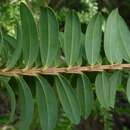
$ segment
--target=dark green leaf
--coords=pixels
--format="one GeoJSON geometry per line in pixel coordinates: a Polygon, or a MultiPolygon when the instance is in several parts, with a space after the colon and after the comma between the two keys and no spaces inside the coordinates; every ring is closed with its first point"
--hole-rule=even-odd
{"type": "Polygon", "coordinates": [[[18,77],[17,80],[18,80],[20,92],[22,96],[21,99],[23,104],[21,104],[21,108],[22,110],[20,122],[19,126],[19,130],[29,130],[30,125],[32,120],[34,108],[33,98],[31,92],[30,88],[29,87],[25,81],[22,77],[18,77]]]}
{"type": "Polygon", "coordinates": [[[27,6],[25,4],[21,3],[20,8],[21,22],[22,26],[23,40],[23,54],[24,60],[26,67],[27,68],[28,68],[32,67],[37,57],[38,53],[38,48],[39,44],[37,30],[35,22],[31,12],[27,6]]]}
{"type": "Polygon", "coordinates": [[[23,45],[22,40],[22,35],[21,28],[18,24],[17,31],[17,44],[15,49],[11,57],[11,58],[8,59],[6,66],[7,69],[9,69],[13,68],[16,64],[21,55],[22,49],[22,43],[23,45]]]}
{"type": "Polygon", "coordinates": [[[57,52],[59,48],[59,38],[58,33],[59,35],[58,30],[58,23],[57,21],[54,13],[50,8],[46,7],[46,8],[41,9],[40,21],[39,25],[40,41],[40,49],[42,64],[44,67],[45,68],[52,66],[55,60],[55,58],[57,54],[57,52]]]}
{"type": "Polygon", "coordinates": [[[37,98],[38,108],[40,120],[41,126],[43,130],[53,130],[55,128],[57,119],[57,114],[58,110],[57,105],[57,100],[53,90],[47,81],[41,76],[37,76],[37,80],[38,79],[36,82],[37,92],[37,98]]]}
{"type": "Polygon", "coordinates": [[[9,35],[3,35],[3,39],[8,42],[8,43],[13,49],[16,48],[17,42],[17,40],[13,37],[9,35]]]}

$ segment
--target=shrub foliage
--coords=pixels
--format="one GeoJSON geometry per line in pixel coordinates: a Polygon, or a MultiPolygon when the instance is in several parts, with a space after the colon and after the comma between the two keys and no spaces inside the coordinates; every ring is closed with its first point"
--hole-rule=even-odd
{"type": "MultiPolygon", "coordinates": [[[[1,57],[1,72],[6,74],[0,77],[1,83],[7,88],[11,101],[11,106],[10,123],[14,120],[16,108],[15,87],[18,86],[18,95],[20,99],[20,109],[21,111],[19,125],[19,130],[28,130],[32,121],[34,110],[34,104],[37,103],[40,123],[43,130],[53,130],[57,124],[58,112],[60,105],[61,105],[66,115],[72,124],[79,124],[81,119],[87,119],[93,109],[94,101],[94,90],[92,86],[92,82],[84,72],[71,69],[75,67],[79,68],[83,66],[90,65],[91,72],[94,66],[101,64],[110,64],[112,67],[116,64],[120,65],[123,63],[130,62],[130,32],[124,20],[119,14],[117,9],[113,10],[107,19],[104,32],[102,31],[103,21],[103,17],[100,13],[94,16],[90,21],[87,27],[85,35],[81,32],[81,24],[75,11],[70,11],[67,16],[66,19],[64,32],[60,32],[58,23],[54,11],[48,7],[41,8],[40,18],[38,22],[36,22],[29,8],[24,3],[20,3],[20,11],[21,21],[17,25],[17,37],[15,38],[1,33],[0,55],[1,57]],[[54,70],[62,67],[65,67],[67,71],[71,73],[77,73],[74,85],[65,74],[59,74],[57,69],[56,74],[54,70]],[[33,76],[33,84],[26,80],[26,76],[21,76],[23,75],[33,76]],[[48,80],[49,77],[41,75],[47,70],[52,80],[48,80]],[[13,79],[15,83],[14,88],[10,81],[13,79]],[[17,69],[22,70],[17,74],[17,69]],[[34,87],[35,92],[31,89],[34,87]],[[11,71],[11,73],[7,74],[11,71]]],[[[122,71],[105,72],[98,72],[96,77],[94,86],[97,98],[102,108],[109,110],[114,107],[117,87],[121,84],[122,71]]],[[[129,92],[130,86],[130,78],[127,84],[127,97],[130,102],[130,96],[129,92]]],[[[95,66],[94,71],[98,71],[95,66]]],[[[102,70],[102,65],[100,65],[100,69],[102,70]]],[[[81,69],[85,69],[85,67],[81,69]]]]}

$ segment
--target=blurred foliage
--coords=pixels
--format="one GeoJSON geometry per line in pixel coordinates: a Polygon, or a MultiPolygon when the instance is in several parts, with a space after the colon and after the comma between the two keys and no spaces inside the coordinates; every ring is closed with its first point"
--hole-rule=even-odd
{"type": "Polygon", "coordinates": [[[129,16],[130,8],[130,0],[97,0],[98,4],[99,10],[102,10],[104,12],[111,13],[109,12],[115,8],[118,8],[121,15],[122,16],[123,16],[125,20],[128,24],[129,26],[130,22],[130,14],[129,16]]]}
{"type": "MultiPolygon", "coordinates": [[[[40,7],[45,5],[46,3],[46,1],[44,0],[4,0],[0,1],[0,26],[5,33],[8,33],[15,36],[14,31],[16,25],[16,21],[19,21],[19,6],[18,6],[20,2],[26,2],[30,8],[31,8],[34,13],[36,18],[38,17],[40,7]]],[[[58,19],[62,26],[62,23],[64,23],[65,17],[68,12],[68,11],[72,9],[77,11],[78,14],[81,21],[82,22],[88,22],[92,16],[96,14],[98,10],[98,3],[94,0],[70,0],[72,1],[66,0],[48,0],[48,5],[52,7],[57,13],[57,15],[58,19]]]]}
{"type": "Polygon", "coordinates": [[[123,1],[117,0],[0,0],[0,28],[6,33],[8,33],[15,36],[14,31],[16,25],[16,21],[19,21],[19,6],[18,6],[21,1],[24,2],[26,2],[30,8],[31,8],[34,13],[36,18],[38,19],[38,15],[39,13],[40,7],[48,4],[50,6],[56,11],[58,19],[60,23],[61,29],[64,25],[65,17],[69,10],[76,10],[82,23],[87,23],[91,18],[94,15],[98,12],[100,11],[104,13],[106,15],[108,15],[111,10],[115,8],[119,8],[120,14],[124,17],[128,24],[130,24],[130,14],[129,16],[130,8],[130,0],[121,0],[123,1]]]}
{"type": "Polygon", "coordinates": [[[23,0],[17,0],[19,1],[13,0],[1,0],[0,3],[0,26],[5,33],[8,32],[10,34],[14,35],[14,29],[16,21],[20,20],[19,19],[19,12],[18,10],[19,6],[18,8],[19,3],[23,0]]]}
{"type": "Polygon", "coordinates": [[[83,23],[87,23],[92,17],[93,16],[98,12],[98,2],[97,4],[96,0],[81,0],[79,4],[77,1],[77,6],[72,5],[74,6],[67,5],[69,6],[65,6],[59,10],[57,12],[58,17],[60,22],[63,23],[65,19],[66,14],[67,14],[70,9],[75,9],[77,12],[79,16],[81,22],[83,23]]]}
{"type": "Polygon", "coordinates": [[[78,12],[80,20],[82,21],[80,22],[88,22],[98,11],[98,4],[96,0],[81,0],[82,4],[86,5],[85,6],[85,9],[79,12],[78,12]]]}
{"type": "Polygon", "coordinates": [[[66,116],[62,109],[60,109],[58,121],[56,122],[58,122],[56,127],[55,130],[73,130],[73,127],[71,123],[66,116]]]}

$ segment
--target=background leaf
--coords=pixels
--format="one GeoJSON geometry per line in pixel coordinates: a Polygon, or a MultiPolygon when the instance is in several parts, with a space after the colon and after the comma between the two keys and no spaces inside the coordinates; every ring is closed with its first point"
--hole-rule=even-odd
{"type": "Polygon", "coordinates": [[[11,105],[11,109],[10,118],[9,122],[13,122],[15,118],[16,102],[15,95],[15,94],[13,90],[9,84],[8,85],[9,79],[10,78],[4,77],[0,77],[0,80],[3,81],[4,85],[5,85],[7,90],[10,97],[11,105]]]}

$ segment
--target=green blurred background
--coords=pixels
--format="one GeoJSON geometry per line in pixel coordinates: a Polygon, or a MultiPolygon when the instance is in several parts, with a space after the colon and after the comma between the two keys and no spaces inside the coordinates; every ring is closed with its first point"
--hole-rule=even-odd
{"type": "Polygon", "coordinates": [[[2,30],[3,31],[12,35],[15,35],[14,32],[16,21],[20,20],[19,19],[19,3],[22,2],[26,2],[28,5],[33,11],[33,14],[34,12],[36,18],[38,18],[39,8],[44,5],[47,4],[53,8],[56,11],[58,19],[60,23],[61,29],[64,24],[64,20],[68,10],[76,10],[82,23],[83,24],[88,22],[93,15],[100,11],[101,12],[106,16],[110,13],[112,9],[117,8],[119,9],[120,13],[125,19],[128,24],[130,24],[130,0],[47,0],[49,1],[45,0],[0,0],[0,27],[2,30]]]}

